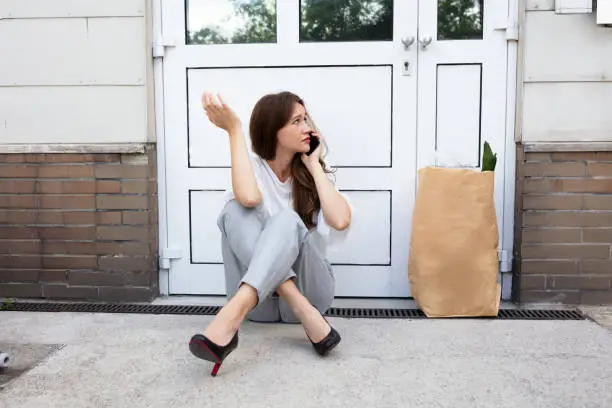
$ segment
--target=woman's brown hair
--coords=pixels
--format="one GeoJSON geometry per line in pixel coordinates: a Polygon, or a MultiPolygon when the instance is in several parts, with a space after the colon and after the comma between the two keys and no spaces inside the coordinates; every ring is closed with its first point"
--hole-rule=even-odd
{"type": "MultiPolygon", "coordinates": [[[[265,160],[274,160],[276,153],[278,131],[288,123],[294,110],[296,102],[305,107],[304,101],[298,96],[290,92],[281,92],[274,94],[270,94],[263,97],[256,103],[250,119],[249,130],[253,152],[265,160]]],[[[301,159],[301,153],[296,153],[291,164],[291,171],[294,209],[309,229],[316,226],[314,215],[319,211],[321,207],[314,179],[304,164],[301,159]]],[[[319,160],[325,172],[330,173],[325,164],[323,156],[319,160]]],[[[315,129],[312,120],[307,113],[311,128],[315,129]]]]}

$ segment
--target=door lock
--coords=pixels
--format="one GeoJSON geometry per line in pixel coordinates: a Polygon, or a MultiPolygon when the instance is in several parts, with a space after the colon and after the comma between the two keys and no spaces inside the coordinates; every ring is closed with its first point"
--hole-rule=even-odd
{"type": "Polygon", "coordinates": [[[410,61],[409,60],[405,60],[403,61],[402,62],[402,75],[405,76],[411,76],[412,74],[412,65],[410,61]]]}

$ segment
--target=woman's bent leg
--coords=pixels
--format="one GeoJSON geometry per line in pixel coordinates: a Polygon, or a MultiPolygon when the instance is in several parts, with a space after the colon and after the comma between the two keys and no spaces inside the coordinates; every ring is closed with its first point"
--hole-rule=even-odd
{"type": "MultiPolygon", "coordinates": [[[[310,231],[304,240],[299,254],[292,268],[296,272],[295,284],[300,293],[317,309],[320,314],[324,314],[329,308],[333,302],[335,291],[335,280],[331,266],[326,258],[326,253],[325,244],[320,234],[315,231],[310,231]]],[[[280,316],[282,321],[287,322],[298,322],[299,320],[293,311],[291,306],[283,297],[279,302],[280,316]]]]}
{"type": "Polygon", "coordinates": [[[230,299],[242,284],[247,284],[257,290],[258,305],[249,315],[249,319],[260,321],[278,321],[280,317],[277,297],[270,297],[283,282],[296,276],[291,267],[296,263],[302,243],[308,232],[298,215],[293,210],[285,210],[263,223],[258,219],[255,210],[242,207],[239,203],[233,201],[228,203],[219,219],[219,224],[223,237],[222,247],[226,273],[226,284],[230,299]]]}
{"type": "MultiPolygon", "coordinates": [[[[233,200],[226,204],[218,220],[218,225],[222,234],[222,254],[224,266],[227,297],[230,301],[239,289],[242,283],[242,279],[246,273],[252,257],[255,247],[263,229],[264,224],[258,217],[256,210],[243,207],[237,201],[233,200]]],[[[247,314],[247,318],[254,321],[269,322],[275,322],[280,320],[278,305],[278,298],[271,297],[258,302],[257,306],[247,314]]]]}

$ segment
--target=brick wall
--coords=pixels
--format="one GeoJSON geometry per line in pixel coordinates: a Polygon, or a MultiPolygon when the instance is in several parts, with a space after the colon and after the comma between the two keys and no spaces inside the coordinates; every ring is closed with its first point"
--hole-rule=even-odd
{"type": "Polygon", "coordinates": [[[522,302],[547,302],[571,304],[612,304],[612,152],[524,153],[519,149],[517,196],[522,207],[518,206],[517,223],[518,275],[515,280],[516,296],[522,302]]]}
{"type": "Polygon", "coordinates": [[[146,154],[0,154],[0,296],[32,298],[147,301],[157,294],[157,199],[155,151],[151,149],[146,154]]]}

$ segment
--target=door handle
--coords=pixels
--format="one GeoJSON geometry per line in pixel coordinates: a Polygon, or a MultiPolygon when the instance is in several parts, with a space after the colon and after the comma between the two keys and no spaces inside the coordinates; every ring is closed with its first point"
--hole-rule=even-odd
{"type": "Polygon", "coordinates": [[[424,35],[419,39],[419,43],[420,43],[422,49],[425,50],[431,45],[433,38],[432,40],[432,36],[428,35],[424,35]]]}
{"type": "Polygon", "coordinates": [[[408,51],[414,44],[416,41],[415,37],[413,36],[409,36],[411,37],[405,37],[401,39],[401,41],[404,47],[404,50],[408,51]]]}

